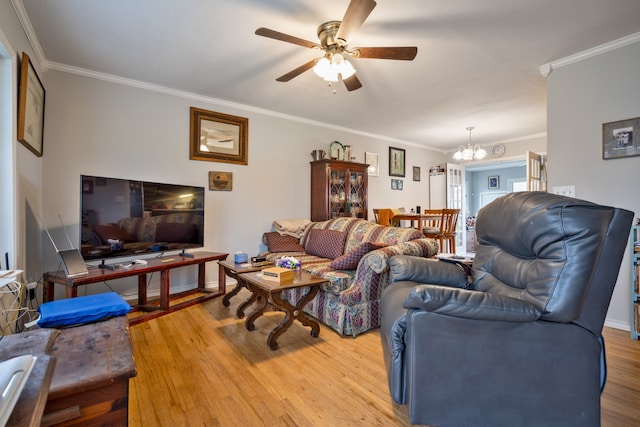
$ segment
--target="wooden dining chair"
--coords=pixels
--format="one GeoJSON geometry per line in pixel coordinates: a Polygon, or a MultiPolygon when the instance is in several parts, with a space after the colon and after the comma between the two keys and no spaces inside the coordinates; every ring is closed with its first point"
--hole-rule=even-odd
{"type": "Polygon", "coordinates": [[[394,216],[392,209],[373,209],[374,217],[376,223],[385,226],[391,226],[392,221],[392,217],[394,216]]]}
{"type": "Polygon", "coordinates": [[[439,240],[440,252],[444,252],[444,242],[448,242],[448,248],[449,253],[455,253],[456,249],[455,244],[456,230],[458,218],[461,209],[443,209],[442,211],[441,222],[438,230],[422,229],[426,237],[433,238],[439,240]]]}
{"type": "Polygon", "coordinates": [[[421,227],[423,233],[428,234],[437,235],[440,231],[440,227],[442,223],[442,219],[443,209],[425,209],[422,220],[421,227]]]}

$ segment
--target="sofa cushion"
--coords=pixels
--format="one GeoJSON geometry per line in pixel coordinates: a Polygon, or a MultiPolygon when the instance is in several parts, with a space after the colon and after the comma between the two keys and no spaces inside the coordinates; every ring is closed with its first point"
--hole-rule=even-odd
{"type": "Polygon", "coordinates": [[[304,252],[304,246],[300,245],[298,239],[292,236],[282,235],[277,232],[268,232],[263,234],[264,240],[269,252],[277,253],[282,252],[304,252]]]}
{"type": "Polygon", "coordinates": [[[167,223],[156,223],[155,239],[159,242],[174,243],[195,243],[197,236],[197,224],[189,223],[165,222],[167,223]]]}
{"type": "Polygon", "coordinates": [[[346,237],[346,233],[340,231],[334,230],[312,229],[309,234],[305,251],[309,254],[333,260],[343,254],[344,246],[346,237]]]}
{"type": "Polygon", "coordinates": [[[100,224],[94,226],[94,231],[100,238],[104,244],[109,244],[108,239],[114,240],[118,240],[124,243],[133,242],[137,241],[137,239],[129,233],[121,228],[114,224],[100,224]]]}
{"type": "Polygon", "coordinates": [[[353,270],[357,269],[358,264],[362,257],[373,250],[388,246],[385,243],[365,242],[349,252],[334,259],[329,265],[330,268],[341,270],[353,270]]]}

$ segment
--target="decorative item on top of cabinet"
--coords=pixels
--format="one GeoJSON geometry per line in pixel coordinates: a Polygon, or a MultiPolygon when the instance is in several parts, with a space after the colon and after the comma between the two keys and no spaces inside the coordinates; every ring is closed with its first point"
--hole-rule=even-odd
{"type": "Polygon", "coordinates": [[[311,162],[311,221],[322,221],[334,218],[351,216],[366,219],[368,215],[367,198],[367,175],[368,164],[326,159],[311,162]]]}

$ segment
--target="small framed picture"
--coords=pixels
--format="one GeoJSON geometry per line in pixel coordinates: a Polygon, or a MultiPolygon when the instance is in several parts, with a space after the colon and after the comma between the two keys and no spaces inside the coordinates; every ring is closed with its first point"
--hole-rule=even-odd
{"type": "Polygon", "coordinates": [[[405,150],[403,149],[393,147],[389,147],[389,176],[405,177],[405,150]]]}
{"type": "Polygon", "coordinates": [[[491,189],[498,189],[500,188],[499,181],[499,176],[489,176],[488,179],[488,188],[491,189]]]}
{"type": "Polygon", "coordinates": [[[376,153],[365,152],[365,162],[368,166],[368,175],[371,176],[379,176],[379,155],[376,153]]]}
{"type": "Polygon", "coordinates": [[[603,140],[602,145],[603,155],[603,159],[607,159],[627,157],[640,155],[640,118],[631,119],[613,122],[603,124],[603,140]]]}
{"type": "Polygon", "coordinates": [[[393,190],[397,190],[398,188],[398,184],[396,179],[391,179],[391,189],[393,190]]]}
{"type": "Polygon", "coordinates": [[[209,173],[209,191],[232,191],[233,176],[233,172],[211,171],[209,173]]]}
{"type": "Polygon", "coordinates": [[[420,181],[420,167],[414,166],[413,167],[413,181],[420,181]]]}
{"type": "Polygon", "coordinates": [[[402,191],[403,189],[403,180],[397,180],[397,186],[398,190],[402,191]]]}

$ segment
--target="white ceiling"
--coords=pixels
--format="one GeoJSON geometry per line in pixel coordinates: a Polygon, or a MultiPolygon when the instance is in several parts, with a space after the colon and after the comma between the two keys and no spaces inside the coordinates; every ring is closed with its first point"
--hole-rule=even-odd
{"type": "Polygon", "coordinates": [[[506,141],[546,133],[546,79],[539,73],[539,66],[640,31],[640,0],[380,0],[366,22],[349,42],[349,46],[418,46],[418,54],[413,62],[358,58],[352,61],[364,88],[348,93],[341,83],[331,88],[310,70],[287,83],[276,82],[275,78],[320,55],[317,51],[253,34],[258,27],[266,27],[317,43],[316,26],[328,20],[341,20],[350,0],[12,0],[17,9],[24,8],[36,36],[32,43],[42,66],[61,70],[70,67],[131,79],[329,124],[441,150],[452,149],[468,140],[467,126],[475,126],[473,141],[479,143],[506,141]]]}

